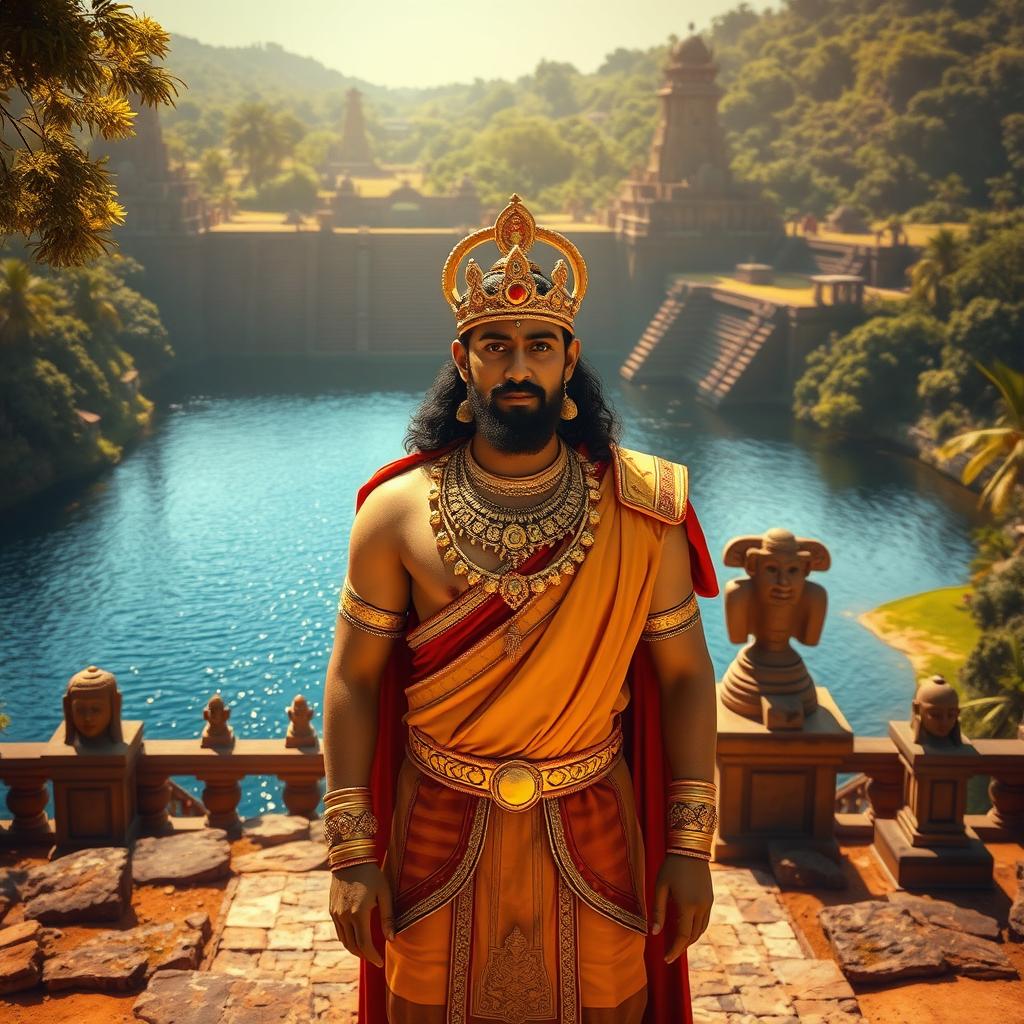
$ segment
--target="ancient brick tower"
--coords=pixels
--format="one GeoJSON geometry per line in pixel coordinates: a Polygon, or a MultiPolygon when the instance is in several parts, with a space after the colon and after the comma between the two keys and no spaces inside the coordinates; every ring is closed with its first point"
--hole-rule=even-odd
{"type": "Polygon", "coordinates": [[[363,95],[358,89],[352,88],[346,92],[346,101],[341,142],[334,162],[338,173],[361,175],[374,174],[378,173],[378,168],[373,157],[367,133],[361,100],[363,95]]]}
{"type": "Polygon", "coordinates": [[[722,92],[715,80],[718,70],[704,41],[696,33],[675,44],[665,69],[665,83],[659,91],[661,110],[647,166],[624,182],[608,218],[621,244],[632,293],[627,331],[641,330],[662,301],[673,274],[685,271],[731,270],[737,261],[769,260],[784,237],[782,223],[773,205],[760,198],[753,188],[734,181],[729,171],[729,156],[716,110],[722,92]]]}
{"type": "Polygon", "coordinates": [[[723,92],[715,82],[717,69],[707,48],[699,36],[693,35],[674,47],[665,71],[667,79],[658,94],[661,100],[661,116],[649,160],[648,171],[657,181],[669,183],[687,182],[695,186],[701,177],[705,186],[725,186],[730,180],[726,150],[716,108],[723,92]]]}

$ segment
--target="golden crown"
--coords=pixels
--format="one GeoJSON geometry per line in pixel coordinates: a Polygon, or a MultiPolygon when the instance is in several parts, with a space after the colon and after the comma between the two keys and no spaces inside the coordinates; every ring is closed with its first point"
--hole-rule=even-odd
{"type": "Polygon", "coordinates": [[[455,316],[458,335],[480,324],[513,318],[531,318],[554,323],[572,331],[574,320],[586,291],[588,278],[586,265],[578,249],[560,233],[537,226],[534,218],[517,194],[513,194],[492,227],[483,228],[467,236],[452,249],[442,271],[442,291],[455,316]],[[501,285],[493,295],[485,291],[483,285],[485,274],[472,257],[465,266],[466,292],[461,294],[455,281],[459,265],[464,257],[476,247],[493,240],[501,253],[501,258],[490,267],[489,274],[497,272],[503,275],[501,285]],[[552,288],[545,294],[539,294],[533,272],[541,273],[540,268],[529,260],[528,254],[535,241],[546,243],[559,251],[568,261],[573,273],[574,291],[567,290],[568,268],[564,259],[557,260],[551,275],[552,288]]]}

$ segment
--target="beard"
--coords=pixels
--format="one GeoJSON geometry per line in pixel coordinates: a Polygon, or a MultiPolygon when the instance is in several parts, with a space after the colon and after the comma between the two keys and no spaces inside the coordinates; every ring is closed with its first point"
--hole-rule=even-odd
{"type": "Polygon", "coordinates": [[[560,391],[549,397],[540,386],[528,381],[520,383],[509,382],[494,388],[485,396],[477,388],[471,377],[468,388],[468,396],[476,423],[476,430],[483,439],[494,448],[507,454],[533,454],[542,450],[555,434],[560,419],[563,397],[560,391]],[[513,392],[528,393],[540,399],[537,407],[514,406],[503,409],[496,401],[500,396],[513,392]]]}

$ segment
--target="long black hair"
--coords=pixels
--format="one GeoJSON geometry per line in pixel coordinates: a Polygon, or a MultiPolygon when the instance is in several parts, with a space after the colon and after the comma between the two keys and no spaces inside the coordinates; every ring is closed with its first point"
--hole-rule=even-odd
{"type": "MultiPolygon", "coordinates": [[[[475,424],[459,422],[455,416],[457,407],[467,396],[467,388],[452,360],[448,359],[441,367],[409,424],[404,440],[405,450],[410,453],[435,450],[460,439],[468,439],[475,432],[475,424]]],[[[606,459],[610,456],[609,445],[617,442],[620,435],[620,421],[605,398],[600,378],[590,366],[580,359],[567,386],[567,394],[577,405],[578,415],[574,420],[559,420],[557,432],[571,446],[584,445],[591,459],[606,459]]],[[[494,295],[503,280],[503,273],[490,272],[483,280],[484,290],[494,295]]],[[[538,271],[532,270],[539,294],[545,294],[551,287],[551,282],[538,271]]],[[[572,339],[571,331],[562,328],[564,342],[567,347],[572,339]]],[[[468,343],[468,331],[458,339],[465,347],[468,343]]]]}

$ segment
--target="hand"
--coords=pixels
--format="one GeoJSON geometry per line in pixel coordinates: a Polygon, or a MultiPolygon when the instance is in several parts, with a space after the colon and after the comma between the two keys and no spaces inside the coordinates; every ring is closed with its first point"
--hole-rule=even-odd
{"type": "Polygon", "coordinates": [[[656,880],[654,900],[655,904],[652,934],[659,934],[665,922],[668,895],[671,894],[678,909],[677,933],[665,958],[666,964],[675,961],[686,947],[696,941],[707,928],[714,899],[709,862],[700,859],[667,853],[656,880]]]}
{"type": "Polygon", "coordinates": [[[335,924],[339,939],[347,950],[356,956],[367,960],[379,967],[383,967],[383,960],[373,944],[370,927],[371,912],[376,905],[379,909],[382,929],[389,941],[394,939],[392,894],[388,880],[377,864],[366,863],[336,870],[333,874],[329,899],[330,914],[335,924]]]}

